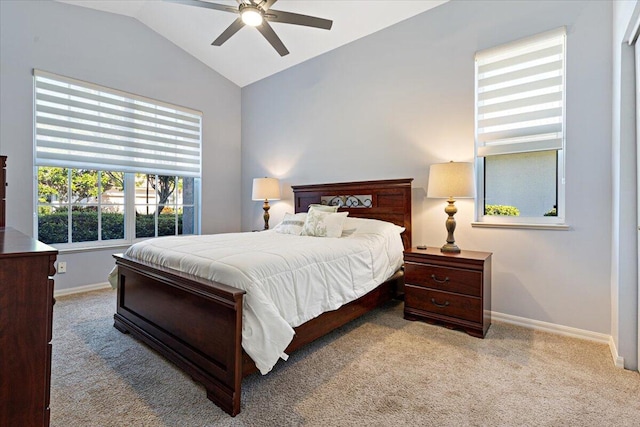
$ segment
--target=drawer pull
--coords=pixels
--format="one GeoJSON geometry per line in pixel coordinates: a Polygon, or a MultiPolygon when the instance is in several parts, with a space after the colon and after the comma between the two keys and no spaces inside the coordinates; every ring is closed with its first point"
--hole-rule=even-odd
{"type": "Polygon", "coordinates": [[[436,298],[432,298],[431,300],[432,304],[436,305],[437,307],[444,308],[450,305],[449,301],[445,301],[445,303],[443,304],[437,303],[435,299],[436,298]]]}
{"type": "Polygon", "coordinates": [[[432,280],[433,280],[437,283],[443,284],[449,282],[449,277],[445,277],[445,278],[446,279],[442,280],[437,279],[436,275],[434,274],[431,275],[432,280]]]}

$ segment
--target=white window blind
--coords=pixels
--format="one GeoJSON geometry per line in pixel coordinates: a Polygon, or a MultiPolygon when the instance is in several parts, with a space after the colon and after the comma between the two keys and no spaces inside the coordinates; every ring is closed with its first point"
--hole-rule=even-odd
{"type": "Polygon", "coordinates": [[[81,81],[34,69],[35,91],[35,161],[37,166],[51,166],[142,173],[174,176],[201,177],[201,113],[196,111],[81,81]]]}
{"type": "Polygon", "coordinates": [[[476,132],[477,156],[482,156],[550,150],[562,150],[564,142],[564,114],[565,48],[566,30],[562,28],[494,48],[478,52],[476,56],[476,132]]]}

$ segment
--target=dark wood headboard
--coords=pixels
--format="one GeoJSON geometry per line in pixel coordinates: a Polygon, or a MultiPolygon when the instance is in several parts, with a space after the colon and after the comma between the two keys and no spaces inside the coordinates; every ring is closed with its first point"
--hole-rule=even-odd
{"type": "Polygon", "coordinates": [[[404,179],[384,180],[308,185],[293,185],[295,213],[306,212],[310,204],[322,204],[322,198],[333,198],[333,196],[343,196],[342,200],[347,200],[347,196],[353,196],[348,200],[356,200],[356,196],[371,196],[363,200],[357,200],[364,203],[365,207],[340,207],[338,211],[348,211],[350,217],[368,218],[381,220],[390,222],[406,228],[402,236],[405,248],[410,248],[412,231],[411,222],[411,186],[412,178],[404,179]]]}

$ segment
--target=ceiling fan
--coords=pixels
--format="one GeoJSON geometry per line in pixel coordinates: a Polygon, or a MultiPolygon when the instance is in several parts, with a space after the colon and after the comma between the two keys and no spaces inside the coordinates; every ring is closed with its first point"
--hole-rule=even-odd
{"type": "Polygon", "coordinates": [[[271,9],[276,0],[235,0],[239,3],[238,7],[234,7],[200,0],[166,0],[164,1],[240,14],[238,18],[216,39],[211,44],[219,47],[238,31],[246,25],[255,27],[282,57],[290,53],[267,21],[299,25],[329,30],[333,22],[329,20],[305,15],[271,9]]]}

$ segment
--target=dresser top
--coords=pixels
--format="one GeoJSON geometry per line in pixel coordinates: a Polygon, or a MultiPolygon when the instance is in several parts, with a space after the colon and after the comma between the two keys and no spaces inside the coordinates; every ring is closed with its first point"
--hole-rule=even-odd
{"type": "Polygon", "coordinates": [[[56,249],[26,235],[10,227],[0,227],[0,258],[4,258],[18,256],[42,255],[47,253],[54,254],[59,253],[56,249]]]}

